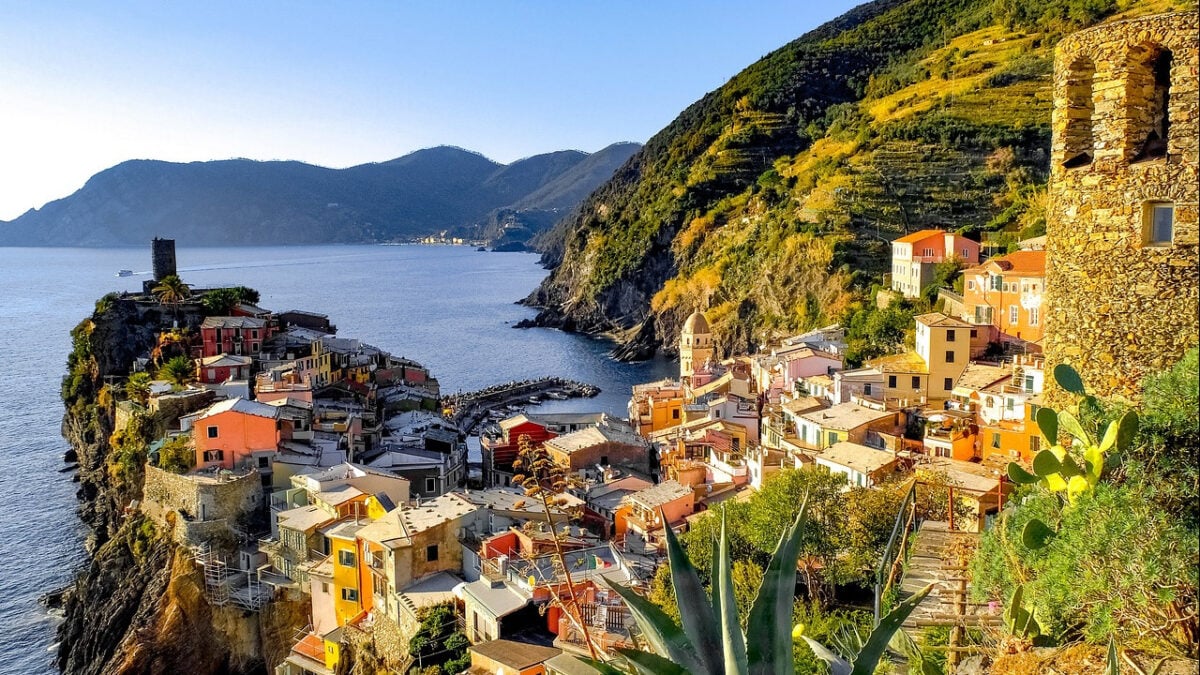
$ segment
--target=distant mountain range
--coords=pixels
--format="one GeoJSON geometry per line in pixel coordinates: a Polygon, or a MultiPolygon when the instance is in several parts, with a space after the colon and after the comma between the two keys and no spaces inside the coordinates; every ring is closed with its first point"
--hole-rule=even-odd
{"type": "Polygon", "coordinates": [[[31,210],[10,222],[0,221],[0,246],[100,246],[140,244],[155,236],[172,237],[191,245],[285,244],[389,242],[444,233],[499,241],[514,249],[567,214],[640,148],[638,143],[616,143],[592,154],[571,150],[540,154],[505,165],[465,149],[444,146],[421,150],[390,161],[335,170],[294,161],[257,161],[241,159],[184,163],[144,160],[130,160],[98,173],[72,195],[31,210]]]}

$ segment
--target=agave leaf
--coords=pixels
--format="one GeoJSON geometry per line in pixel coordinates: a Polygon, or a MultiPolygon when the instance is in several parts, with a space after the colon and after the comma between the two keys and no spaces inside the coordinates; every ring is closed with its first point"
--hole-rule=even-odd
{"type": "MultiPolygon", "coordinates": [[[[696,656],[704,667],[713,672],[718,671],[723,660],[720,648],[720,634],[714,614],[697,572],[671,528],[667,526],[665,530],[670,572],[684,632],[696,651],[696,656]]],[[[663,512],[663,523],[670,521],[663,512]]]]}
{"type": "Polygon", "coordinates": [[[689,675],[689,671],[668,659],[653,653],[627,648],[616,648],[616,651],[630,663],[638,673],[645,675],[689,675]]]}
{"type": "Polygon", "coordinates": [[[1027,522],[1022,531],[1021,538],[1024,545],[1030,549],[1038,549],[1043,548],[1056,534],[1056,532],[1039,519],[1035,518],[1027,522]]]}
{"type": "Polygon", "coordinates": [[[714,572],[720,579],[718,616],[723,640],[724,670],[725,675],[748,675],[748,659],[746,651],[745,639],[740,627],[737,612],[737,603],[734,595],[731,570],[732,562],[729,551],[726,516],[723,510],[722,515],[720,550],[720,562],[714,572]]]}
{"type": "Polygon", "coordinates": [[[851,665],[844,659],[811,638],[806,636],[802,636],[816,656],[824,661],[828,664],[831,675],[850,675],[852,671],[851,665]]]}
{"type": "Polygon", "coordinates": [[[871,675],[884,655],[892,636],[919,604],[934,588],[936,582],[927,585],[899,604],[881,620],[871,633],[862,649],[858,653],[854,660],[851,675],[871,675]]]}
{"type": "Polygon", "coordinates": [[[1075,416],[1068,411],[1061,411],[1058,415],[1059,422],[1066,432],[1073,436],[1085,445],[1093,445],[1094,442],[1075,416]]]}
{"type": "Polygon", "coordinates": [[[678,625],[656,605],[629,589],[616,582],[609,582],[609,586],[624,600],[648,644],[658,654],[668,658],[688,671],[698,673],[706,672],[699,661],[694,655],[694,650],[682,628],[678,625]]]}
{"type": "Polygon", "coordinates": [[[1038,409],[1035,419],[1041,433],[1048,443],[1053,444],[1057,444],[1058,434],[1058,413],[1052,409],[1043,407],[1038,409]]]}
{"type": "Polygon", "coordinates": [[[1043,477],[1061,472],[1061,462],[1050,449],[1039,451],[1035,456],[1032,465],[1034,472],[1037,476],[1043,477]]]}
{"type": "Polygon", "coordinates": [[[583,662],[602,675],[626,675],[625,672],[607,663],[602,662],[586,657],[579,657],[583,662]]]}
{"type": "Polygon", "coordinates": [[[1022,484],[1032,484],[1037,482],[1041,479],[1037,476],[1028,472],[1018,464],[1014,462],[1010,462],[1007,467],[1007,473],[1010,480],[1015,483],[1022,484]]]}
{"type": "Polygon", "coordinates": [[[1122,416],[1118,423],[1118,432],[1115,444],[1117,451],[1122,452],[1127,451],[1132,445],[1138,433],[1140,422],[1137,412],[1129,411],[1122,416]]]}
{"type": "MultiPolygon", "coordinates": [[[[807,495],[794,521],[781,537],[766,570],[747,621],[747,626],[770,626],[775,627],[789,625],[792,616],[797,565],[805,529],[807,495]]],[[[786,637],[777,630],[751,630],[747,636],[747,656],[751,675],[790,675],[794,672],[793,641],[790,635],[786,637]]]]}
{"type": "Polygon", "coordinates": [[[1053,376],[1058,385],[1062,388],[1072,393],[1079,395],[1085,395],[1085,389],[1082,379],[1079,374],[1074,368],[1067,364],[1058,364],[1053,371],[1053,376]]]}
{"type": "Polygon", "coordinates": [[[1119,675],[1119,666],[1118,662],[1114,636],[1110,634],[1110,639],[1109,639],[1106,663],[1105,675],[1119,675]]]}

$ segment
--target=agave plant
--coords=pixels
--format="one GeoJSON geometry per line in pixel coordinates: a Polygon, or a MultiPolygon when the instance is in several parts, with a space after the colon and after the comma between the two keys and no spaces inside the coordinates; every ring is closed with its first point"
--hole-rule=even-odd
{"type": "MultiPolygon", "coordinates": [[[[806,522],[806,503],[788,529],[783,533],[766,570],[746,624],[753,629],[747,635],[741,631],[732,580],[732,564],[723,513],[719,543],[714,541],[712,582],[706,594],[696,570],[669,526],[665,531],[671,577],[682,620],[679,625],[660,608],[628,588],[614,582],[610,584],[625,601],[652,652],[629,649],[617,649],[635,673],[662,675],[789,675],[794,674],[792,616],[797,565],[806,522]]],[[[851,663],[809,638],[804,638],[817,655],[828,662],[834,675],[867,675],[873,672],[894,633],[932,588],[931,584],[900,604],[879,623],[851,663]]],[[[612,663],[588,662],[604,675],[624,673],[612,663]]]]}

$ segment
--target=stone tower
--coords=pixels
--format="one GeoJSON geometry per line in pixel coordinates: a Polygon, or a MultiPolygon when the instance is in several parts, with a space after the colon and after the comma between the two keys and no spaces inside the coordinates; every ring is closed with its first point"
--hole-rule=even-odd
{"type": "Polygon", "coordinates": [[[152,239],[152,267],[154,279],[157,282],[168,276],[177,274],[177,267],[175,249],[175,240],[158,238],[152,239]]]}
{"type": "MultiPolygon", "coordinates": [[[[1068,36],[1059,43],[1055,54],[1051,166],[1047,227],[1046,334],[1044,346],[1048,366],[1071,363],[1098,394],[1139,397],[1139,381],[1146,373],[1167,368],[1198,341],[1198,296],[1200,269],[1198,250],[1198,127],[1200,120],[1198,84],[1198,13],[1180,12],[1100,25],[1068,36]]],[[[1061,392],[1050,391],[1052,403],[1061,403],[1061,392]]]]}
{"type": "Polygon", "coordinates": [[[680,374],[681,382],[690,383],[696,368],[702,365],[713,356],[713,341],[710,327],[703,313],[695,310],[688,318],[683,327],[680,340],[680,374]]]}

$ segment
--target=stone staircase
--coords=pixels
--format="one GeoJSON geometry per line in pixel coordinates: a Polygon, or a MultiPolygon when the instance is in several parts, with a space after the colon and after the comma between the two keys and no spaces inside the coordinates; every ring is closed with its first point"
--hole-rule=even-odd
{"type": "Polygon", "coordinates": [[[931,582],[937,584],[932,592],[917,607],[901,628],[911,637],[917,639],[921,628],[929,626],[974,627],[999,624],[1001,620],[999,607],[994,609],[985,604],[972,604],[969,597],[970,586],[966,568],[952,558],[951,549],[962,538],[978,540],[980,534],[949,530],[948,523],[941,521],[924,521],[915,533],[910,554],[900,587],[900,598],[907,598],[931,582]]]}

